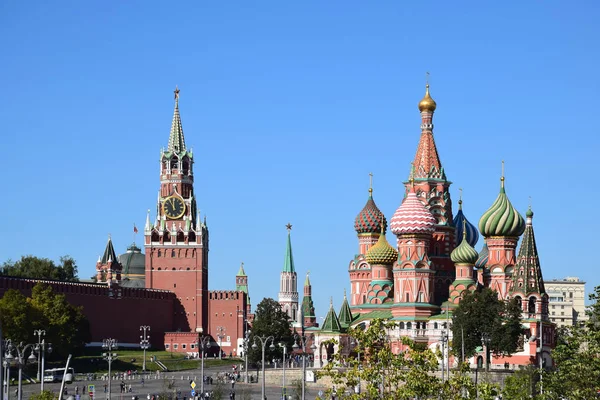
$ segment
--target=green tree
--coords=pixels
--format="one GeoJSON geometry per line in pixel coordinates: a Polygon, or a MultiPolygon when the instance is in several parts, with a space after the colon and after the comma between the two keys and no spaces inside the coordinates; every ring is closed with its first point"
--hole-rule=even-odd
{"type": "Polygon", "coordinates": [[[22,256],[20,260],[13,262],[10,260],[3,263],[2,269],[2,275],[13,277],[36,279],[48,279],[75,282],[79,281],[77,276],[78,270],[75,260],[69,256],[64,256],[60,258],[60,264],[56,265],[53,261],[47,258],[41,258],[30,255],[26,256],[22,256]]]}
{"type": "Polygon", "coordinates": [[[485,287],[484,290],[466,293],[462,299],[458,307],[453,313],[453,320],[452,329],[454,340],[453,352],[461,358],[463,341],[464,339],[464,350],[466,359],[476,354],[476,348],[482,344],[482,338],[487,335],[490,339],[489,350],[497,355],[511,355],[517,351],[522,333],[521,320],[521,311],[515,299],[504,301],[499,299],[497,292],[485,287]]]}
{"type": "Polygon", "coordinates": [[[326,376],[330,377],[334,386],[328,390],[325,398],[329,398],[334,393],[341,399],[379,399],[390,400],[395,399],[406,400],[416,398],[426,398],[439,394],[442,388],[440,381],[434,373],[438,368],[438,357],[430,349],[419,346],[408,338],[403,338],[403,343],[408,349],[398,356],[392,352],[391,345],[387,335],[388,330],[396,328],[395,322],[377,319],[373,319],[367,329],[353,328],[349,330],[348,334],[356,345],[354,351],[362,354],[360,363],[357,358],[342,359],[341,352],[334,354],[334,359],[318,372],[318,376],[326,376]],[[361,393],[355,393],[355,387],[361,387],[361,393]],[[345,368],[339,368],[343,363],[345,368]]]}
{"type": "Polygon", "coordinates": [[[504,383],[504,387],[502,390],[502,394],[504,398],[514,400],[529,400],[535,397],[535,383],[537,380],[537,370],[531,366],[526,368],[518,370],[506,378],[504,383]]]}
{"type": "Polygon", "coordinates": [[[12,289],[5,292],[2,298],[0,298],[0,323],[3,328],[3,335],[5,339],[10,339],[17,344],[22,341],[27,342],[33,335],[35,316],[34,318],[35,311],[30,303],[28,302],[26,297],[17,290],[12,289]]]}
{"type": "Polygon", "coordinates": [[[44,390],[43,392],[37,393],[32,394],[29,398],[29,400],[56,400],[58,399],[58,395],[48,390],[44,390]]]}
{"type": "Polygon", "coordinates": [[[33,334],[34,329],[44,329],[46,333],[46,342],[52,343],[54,356],[63,356],[69,353],[78,354],[91,339],[89,324],[80,307],[73,306],[68,303],[64,295],[55,294],[50,286],[43,283],[38,283],[33,287],[31,297],[27,298],[15,290],[8,290],[0,300],[0,322],[4,328],[4,336],[15,342],[34,343],[36,339],[33,334]]]}
{"type": "Polygon", "coordinates": [[[593,301],[589,309],[589,319],[585,325],[562,328],[558,331],[556,347],[552,350],[552,357],[556,367],[543,372],[540,389],[543,399],[554,399],[564,397],[574,400],[582,400],[596,398],[597,392],[600,388],[600,318],[600,286],[595,288],[589,299],[593,301]]]}
{"type": "Polygon", "coordinates": [[[273,359],[282,359],[283,354],[283,350],[278,343],[284,343],[288,350],[288,355],[291,351],[291,347],[293,344],[293,336],[290,323],[290,318],[281,308],[280,304],[272,298],[264,298],[256,307],[255,315],[249,339],[250,346],[248,356],[250,362],[255,362],[262,361],[262,352],[260,340],[254,338],[257,337],[266,337],[273,336],[275,348],[274,350],[269,349],[271,341],[265,350],[265,362],[268,363],[273,359]],[[252,346],[255,342],[257,346],[256,350],[252,346]]]}

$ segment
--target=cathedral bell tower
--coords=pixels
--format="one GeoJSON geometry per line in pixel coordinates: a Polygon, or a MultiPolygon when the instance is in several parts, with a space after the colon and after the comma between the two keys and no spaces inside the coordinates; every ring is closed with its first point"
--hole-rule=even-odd
{"type": "Polygon", "coordinates": [[[186,147],[178,105],[179,89],[175,88],[175,105],[167,150],[161,150],[160,163],[160,189],[158,195],[155,224],[151,223],[149,211],[144,230],[146,256],[145,279],[147,288],[168,290],[174,292],[177,297],[176,304],[174,308],[173,329],[183,331],[196,331],[201,328],[207,331],[208,279],[208,230],[205,219],[202,223],[198,214],[194,195],[193,154],[186,147]]]}

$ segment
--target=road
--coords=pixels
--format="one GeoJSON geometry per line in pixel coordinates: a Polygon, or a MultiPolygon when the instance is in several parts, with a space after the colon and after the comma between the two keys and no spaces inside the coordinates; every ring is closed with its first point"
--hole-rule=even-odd
{"type": "MultiPolygon", "coordinates": [[[[190,399],[191,393],[190,380],[194,380],[196,384],[195,390],[199,393],[201,385],[200,370],[193,370],[189,371],[160,373],[160,378],[153,374],[146,378],[143,385],[139,376],[134,379],[124,379],[127,390],[131,384],[131,392],[121,393],[120,389],[121,379],[112,380],[111,400],[131,400],[136,396],[141,400],[147,400],[148,396],[157,395],[164,392],[175,393],[180,393],[179,399],[190,399]],[[170,382],[174,383],[172,389],[168,388],[170,382]]],[[[87,390],[88,385],[95,385],[95,400],[105,400],[109,398],[104,388],[108,385],[108,380],[94,380],[92,381],[76,381],[66,386],[67,394],[64,398],[76,396],[76,387],[80,396],[80,400],[91,400],[87,390]]],[[[238,382],[234,385],[235,400],[261,400],[261,383],[246,384],[238,382]]],[[[266,396],[268,400],[281,400],[282,386],[266,385],[266,396]]],[[[31,395],[40,391],[40,384],[23,384],[23,400],[28,399],[31,395]]],[[[205,368],[205,375],[216,377],[218,372],[230,372],[227,367],[205,368]]],[[[306,399],[315,399],[322,388],[306,388],[306,399]]],[[[60,383],[45,383],[45,389],[58,393],[60,389],[60,383]]],[[[232,391],[230,382],[222,385],[225,400],[229,399],[232,391]]],[[[17,400],[16,392],[16,383],[11,389],[9,400],[17,400]]],[[[205,391],[213,390],[217,387],[215,378],[212,385],[205,385],[205,391]]],[[[288,393],[292,392],[292,388],[288,388],[288,393]]]]}

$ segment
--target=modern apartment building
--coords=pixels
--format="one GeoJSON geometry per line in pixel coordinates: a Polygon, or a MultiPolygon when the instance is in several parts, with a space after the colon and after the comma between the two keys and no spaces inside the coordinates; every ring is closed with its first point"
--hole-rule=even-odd
{"type": "Polygon", "coordinates": [[[546,292],[549,297],[549,316],[550,320],[560,327],[574,325],[587,319],[585,312],[585,282],[581,281],[578,277],[566,277],[562,279],[555,279],[544,282],[546,292]]]}

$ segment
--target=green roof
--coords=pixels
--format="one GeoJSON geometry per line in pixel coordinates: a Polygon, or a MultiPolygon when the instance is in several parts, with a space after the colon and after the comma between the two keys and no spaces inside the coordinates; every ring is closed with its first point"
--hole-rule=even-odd
{"type": "Polygon", "coordinates": [[[286,251],[283,272],[295,272],[291,242],[291,227],[290,229],[289,227],[288,232],[286,251]]]}
{"type": "Polygon", "coordinates": [[[343,328],[348,328],[352,322],[353,317],[347,299],[345,291],[344,294],[344,298],[339,314],[339,319],[340,323],[343,328]]]}
{"type": "Polygon", "coordinates": [[[108,241],[106,245],[105,250],[101,259],[101,264],[106,264],[110,261],[117,264],[118,260],[112,243],[111,237],[109,235],[108,241]]]}
{"type": "Polygon", "coordinates": [[[332,302],[330,308],[320,331],[329,332],[341,332],[342,328],[339,320],[334,310],[332,302]]]}
{"type": "Polygon", "coordinates": [[[178,154],[183,153],[187,150],[186,149],[184,137],[181,120],[178,105],[179,91],[176,87],[175,96],[175,105],[171,129],[169,138],[168,149],[169,152],[173,152],[178,154]]]}
{"type": "Polygon", "coordinates": [[[368,320],[379,319],[391,319],[392,315],[391,310],[387,309],[388,310],[382,310],[372,311],[368,313],[362,314],[361,314],[352,322],[355,323],[360,322],[368,320]]]}
{"type": "Polygon", "coordinates": [[[236,276],[247,276],[245,272],[243,266],[244,268],[244,263],[242,262],[240,266],[239,270],[236,276]]]}

